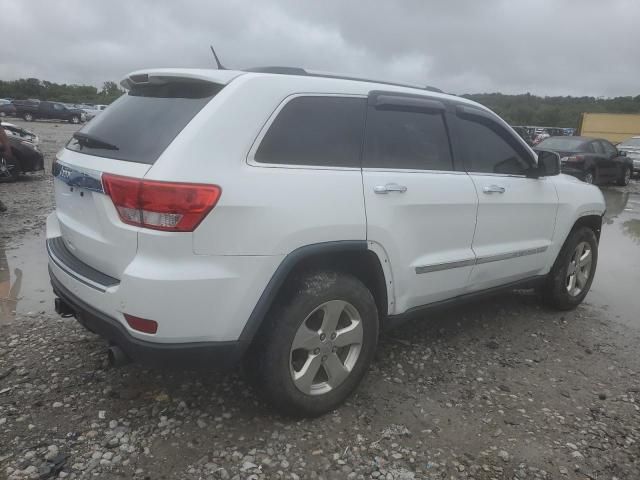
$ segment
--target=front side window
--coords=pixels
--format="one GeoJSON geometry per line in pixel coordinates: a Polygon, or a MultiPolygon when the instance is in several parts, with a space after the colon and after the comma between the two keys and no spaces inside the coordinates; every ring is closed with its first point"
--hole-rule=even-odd
{"type": "Polygon", "coordinates": [[[261,163],[293,165],[336,167],[360,167],[360,159],[366,103],[365,98],[317,96],[295,97],[283,107],[269,128],[255,154],[255,161],[261,163]]]}
{"type": "Polygon", "coordinates": [[[421,170],[453,170],[449,140],[444,118],[442,113],[431,113],[397,110],[381,110],[372,108],[368,112],[363,166],[373,168],[416,169],[421,170]]]}
{"type": "Polygon", "coordinates": [[[65,110],[64,109],[64,107],[60,104],[54,104],[53,106],[54,110],[59,111],[65,110]]]}
{"type": "Polygon", "coordinates": [[[605,152],[605,154],[611,157],[616,156],[617,152],[616,148],[608,142],[604,141],[599,142],[601,143],[605,152]]]}
{"type": "Polygon", "coordinates": [[[515,175],[524,175],[534,162],[514,136],[497,123],[485,118],[472,116],[458,117],[458,140],[462,147],[466,168],[470,172],[515,175]]]}
{"type": "Polygon", "coordinates": [[[593,148],[596,154],[604,154],[604,149],[599,141],[594,141],[593,143],[592,141],[593,148]]]}

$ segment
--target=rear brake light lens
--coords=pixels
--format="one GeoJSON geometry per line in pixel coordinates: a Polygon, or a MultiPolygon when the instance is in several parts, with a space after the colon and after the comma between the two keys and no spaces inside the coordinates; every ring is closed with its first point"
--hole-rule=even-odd
{"type": "Polygon", "coordinates": [[[133,329],[144,333],[155,334],[158,328],[158,324],[156,321],[145,319],[127,314],[123,314],[129,326],[133,329]]]}
{"type": "Polygon", "coordinates": [[[110,196],[122,222],[128,224],[156,230],[182,232],[192,232],[215,206],[221,196],[221,187],[214,185],[168,182],[139,179],[109,174],[103,174],[102,179],[105,193],[110,196]]]}

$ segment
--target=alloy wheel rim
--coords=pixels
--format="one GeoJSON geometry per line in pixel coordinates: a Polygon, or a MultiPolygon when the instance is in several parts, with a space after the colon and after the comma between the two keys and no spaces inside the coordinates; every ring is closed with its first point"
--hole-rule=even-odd
{"type": "Polygon", "coordinates": [[[631,174],[630,173],[630,169],[626,168],[628,169],[625,169],[624,180],[624,184],[626,185],[629,183],[631,174]]]}
{"type": "Polygon", "coordinates": [[[591,273],[593,258],[593,253],[589,242],[580,242],[577,246],[572,255],[568,266],[565,285],[569,294],[574,297],[580,295],[585,289],[590,277],[591,273]]]}
{"type": "Polygon", "coordinates": [[[308,395],[319,395],[327,393],[341,385],[348,377],[355,366],[361,353],[363,338],[363,326],[361,317],[357,309],[351,303],[341,300],[333,300],[324,303],[315,308],[300,325],[293,340],[289,355],[289,365],[291,377],[297,389],[308,395]]]}
{"type": "Polygon", "coordinates": [[[585,182],[591,184],[593,183],[593,174],[589,172],[585,176],[585,182]]]}

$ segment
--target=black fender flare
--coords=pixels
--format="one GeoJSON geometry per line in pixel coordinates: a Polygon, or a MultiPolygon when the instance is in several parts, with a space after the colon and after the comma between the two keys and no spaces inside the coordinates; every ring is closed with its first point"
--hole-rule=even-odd
{"type": "Polygon", "coordinates": [[[287,254],[278,267],[267,284],[256,304],[245,325],[238,340],[242,355],[249,348],[268,311],[288,276],[296,266],[304,259],[320,254],[367,251],[367,240],[343,240],[318,243],[300,247],[287,254]]]}

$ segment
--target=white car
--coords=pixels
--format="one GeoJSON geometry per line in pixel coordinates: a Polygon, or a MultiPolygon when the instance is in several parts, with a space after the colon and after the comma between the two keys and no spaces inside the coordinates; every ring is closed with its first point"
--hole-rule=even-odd
{"type": "Polygon", "coordinates": [[[501,118],[479,104],[454,96],[406,86],[316,74],[299,69],[267,68],[248,71],[164,69],[133,72],[121,84],[129,91],[75,134],[54,165],[56,210],[47,220],[49,266],[59,314],[76,316],[82,324],[112,342],[111,359],[126,357],[149,363],[169,365],[185,361],[209,367],[229,367],[244,358],[248,372],[274,406],[290,414],[317,415],[335,408],[354,390],[372,361],[380,329],[447,302],[455,302],[501,289],[537,285],[550,303],[563,310],[575,307],[585,298],[595,272],[604,201],[598,188],[559,173],[559,156],[544,151],[537,156],[501,118]]]}

